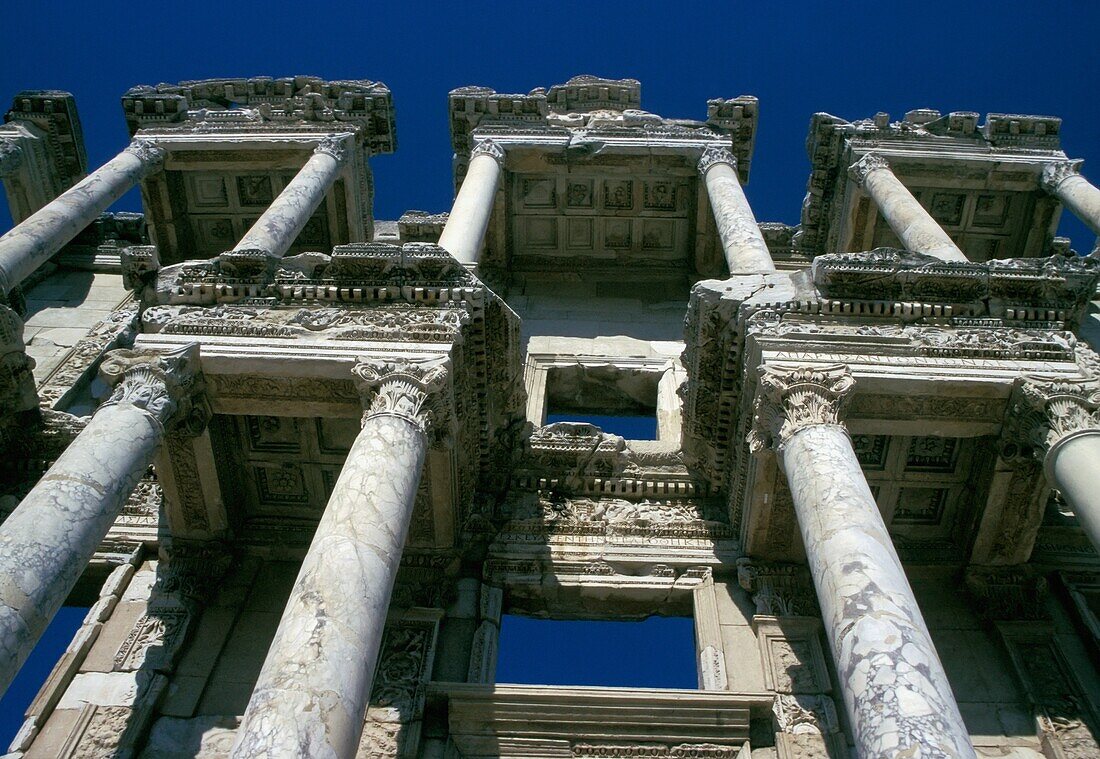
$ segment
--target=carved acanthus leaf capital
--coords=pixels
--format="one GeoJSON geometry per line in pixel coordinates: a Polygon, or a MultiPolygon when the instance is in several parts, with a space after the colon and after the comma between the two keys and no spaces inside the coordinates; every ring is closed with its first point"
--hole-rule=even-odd
{"type": "Polygon", "coordinates": [[[1100,429],[1100,382],[1094,379],[1069,379],[1034,376],[1025,376],[1018,380],[1016,401],[1011,405],[1018,418],[1029,418],[1034,422],[1026,432],[1037,452],[1043,454],[1066,437],[1081,430],[1100,429]],[[1029,410],[1037,413],[1032,416],[1027,414],[1029,410]]]}
{"type": "Polygon", "coordinates": [[[17,171],[22,164],[23,156],[23,151],[21,147],[15,140],[9,139],[0,139],[0,177],[7,176],[17,171]]]}
{"type": "Polygon", "coordinates": [[[1059,185],[1067,179],[1080,174],[1081,159],[1049,163],[1044,166],[1040,180],[1041,187],[1049,193],[1055,194],[1059,185]]]}
{"type": "Polygon", "coordinates": [[[810,426],[840,424],[840,413],[855,384],[849,368],[842,364],[824,366],[802,365],[764,365],[759,368],[759,390],[755,406],[754,427],[749,440],[751,448],[755,451],[767,446],[779,448],[798,432],[810,426]]]}
{"type": "Polygon", "coordinates": [[[349,145],[349,139],[350,135],[345,134],[324,137],[317,145],[314,150],[314,154],[323,154],[332,157],[338,164],[343,165],[348,159],[350,154],[349,145]]]}
{"type": "Polygon", "coordinates": [[[477,143],[471,151],[471,159],[479,155],[486,155],[492,158],[503,168],[506,155],[504,149],[498,144],[490,139],[483,139],[477,143]]]}
{"type": "Polygon", "coordinates": [[[714,166],[720,164],[724,164],[728,165],[735,171],[737,171],[737,158],[728,148],[724,147],[711,145],[704,149],[698,162],[697,167],[700,175],[705,176],[708,170],[714,166]]]}
{"type": "Polygon", "coordinates": [[[199,345],[192,344],[174,351],[166,352],[144,349],[120,349],[109,352],[100,367],[100,375],[107,384],[114,386],[113,394],[100,407],[129,404],[145,410],[158,424],[196,435],[205,425],[208,415],[201,397],[203,386],[199,360],[199,345]]]}
{"type": "Polygon", "coordinates": [[[859,185],[863,186],[867,177],[871,172],[882,169],[890,170],[890,166],[886,159],[879,155],[874,153],[868,153],[855,163],[849,167],[848,172],[850,178],[859,185]]]}
{"type": "Polygon", "coordinates": [[[138,139],[131,142],[124,151],[136,157],[151,170],[159,169],[163,164],[166,158],[167,154],[166,150],[151,140],[143,139],[138,139]]]}
{"type": "Polygon", "coordinates": [[[449,358],[443,357],[424,361],[361,359],[353,368],[363,399],[365,410],[363,421],[378,416],[395,416],[405,420],[426,432],[439,427],[447,413],[439,397],[447,386],[451,367],[449,358]]]}

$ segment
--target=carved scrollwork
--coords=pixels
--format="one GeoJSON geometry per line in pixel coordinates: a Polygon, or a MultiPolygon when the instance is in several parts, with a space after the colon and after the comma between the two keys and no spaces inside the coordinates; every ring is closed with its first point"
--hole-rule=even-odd
{"type": "Polygon", "coordinates": [[[1016,403],[1010,404],[1010,408],[1022,422],[1015,425],[1028,437],[1036,452],[1041,456],[1069,435],[1088,429],[1100,429],[1100,382],[1094,379],[1077,380],[1024,375],[1018,382],[1016,403]]]}
{"type": "Polygon", "coordinates": [[[848,172],[849,177],[860,186],[863,186],[867,177],[871,172],[882,169],[890,170],[889,164],[884,158],[877,154],[873,153],[868,153],[855,163],[849,167],[848,172]]]}
{"type": "Polygon", "coordinates": [[[840,364],[826,366],[763,365],[759,369],[759,392],[755,407],[754,428],[749,437],[750,446],[754,452],[768,446],[780,447],[800,430],[816,425],[840,425],[840,413],[855,384],[848,366],[840,364]]]}
{"type": "Polygon", "coordinates": [[[715,146],[707,146],[703,151],[697,164],[697,168],[700,174],[704,176],[714,166],[718,164],[724,164],[729,165],[735,172],[737,169],[737,159],[729,149],[725,147],[715,146]]]}
{"type": "Polygon", "coordinates": [[[340,134],[326,137],[319,142],[314,150],[314,154],[324,154],[333,158],[338,164],[343,165],[348,159],[350,154],[348,143],[349,134],[340,134]]]}
{"type": "Polygon", "coordinates": [[[426,432],[438,426],[445,411],[433,396],[438,396],[446,386],[451,367],[449,358],[445,357],[421,362],[404,360],[390,361],[363,358],[353,367],[353,373],[358,381],[366,410],[363,421],[376,416],[395,416],[405,420],[426,432]]]}
{"type": "Polygon", "coordinates": [[[1061,161],[1049,163],[1044,166],[1040,180],[1041,187],[1048,192],[1055,195],[1060,184],[1069,178],[1080,174],[1081,160],[1072,160],[1070,161],[1061,161]]]}
{"type": "Polygon", "coordinates": [[[493,158],[502,168],[505,160],[506,154],[503,148],[491,139],[485,139],[478,142],[471,151],[471,159],[479,155],[486,155],[493,158]]]}
{"type": "Polygon", "coordinates": [[[196,343],[171,352],[121,349],[109,353],[100,367],[100,373],[105,382],[114,386],[113,394],[100,407],[128,403],[144,410],[160,425],[174,427],[196,434],[206,425],[205,405],[198,399],[202,388],[202,380],[199,371],[199,348],[196,343]]]}
{"type": "Polygon", "coordinates": [[[136,157],[147,167],[151,170],[159,169],[162,166],[167,154],[166,150],[150,140],[144,139],[138,139],[130,143],[124,151],[136,157]]]}

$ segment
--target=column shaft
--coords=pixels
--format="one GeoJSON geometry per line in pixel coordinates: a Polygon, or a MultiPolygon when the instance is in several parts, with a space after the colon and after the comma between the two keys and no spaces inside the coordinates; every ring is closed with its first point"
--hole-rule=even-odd
{"type": "Polygon", "coordinates": [[[503,152],[495,145],[481,146],[473,152],[467,171],[439,241],[439,245],[445,249],[460,262],[467,264],[477,264],[487,229],[502,171],[503,152]]]}
{"type": "Polygon", "coordinates": [[[736,159],[726,150],[707,150],[699,164],[721,243],[730,274],[741,274],[776,271],[775,265],[736,173],[736,159]]]}
{"type": "Polygon", "coordinates": [[[124,402],[100,408],[85,428],[0,527],[0,694],[5,690],[53,616],[62,605],[148,465],[163,434],[163,427],[149,412],[130,403],[124,402]]]}
{"type": "Polygon", "coordinates": [[[426,448],[425,432],[403,417],[380,415],[367,417],[343,467],[293,589],[244,716],[232,756],[237,758],[277,756],[354,757],[359,741],[392,590],[410,522],[426,448]]]}
{"type": "Polygon", "coordinates": [[[261,250],[272,256],[282,257],[293,243],[335,182],[347,157],[346,136],[324,140],[314,153],[234,248],[234,250],[261,250]]]}
{"type": "Polygon", "coordinates": [[[1052,187],[1051,191],[1054,195],[1096,234],[1100,236],[1100,188],[1095,187],[1079,174],[1072,173],[1066,175],[1052,187]]]}
{"type": "Polygon", "coordinates": [[[966,256],[936,221],[894,174],[885,160],[873,154],[868,154],[850,169],[850,174],[855,181],[863,186],[906,249],[950,261],[967,262],[966,256]]]}
{"type": "Polygon", "coordinates": [[[1100,491],[1097,487],[1100,468],[1100,429],[1088,429],[1068,434],[1052,446],[1046,457],[1046,467],[1049,482],[1060,491],[1063,497],[1074,513],[1098,553],[1100,553],[1100,491]]]}
{"type": "Polygon", "coordinates": [[[976,756],[948,681],[880,513],[864,477],[846,431],[838,424],[815,424],[794,432],[782,447],[781,461],[790,485],[799,524],[820,603],[858,753],[862,757],[897,757],[915,755],[956,759],[976,756]]]}
{"type": "Polygon", "coordinates": [[[0,291],[7,294],[92,222],[116,200],[138,183],[143,177],[160,166],[163,160],[163,151],[150,143],[137,141],[81,181],[33,214],[0,238],[0,291]]]}

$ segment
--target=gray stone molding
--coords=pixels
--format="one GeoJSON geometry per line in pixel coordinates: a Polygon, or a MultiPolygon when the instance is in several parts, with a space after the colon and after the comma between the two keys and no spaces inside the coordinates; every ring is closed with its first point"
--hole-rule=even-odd
{"type": "Polygon", "coordinates": [[[393,361],[383,361],[363,358],[354,366],[353,372],[361,389],[365,409],[363,421],[376,416],[391,416],[403,419],[424,432],[438,426],[441,414],[437,403],[429,403],[429,397],[444,389],[451,369],[449,359],[443,358],[419,362],[403,360],[393,361]]]}
{"type": "Polygon", "coordinates": [[[855,163],[848,168],[848,175],[855,183],[862,187],[867,177],[871,172],[883,169],[890,170],[890,164],[882,157],[873,153],[868,153],[855,163]]]}
{"type": "Polygon", "coordinates": [[[23,150],[19,144],[14,140],[10,139],[0,139],[0,177],[7,176],[17,171],[22,163],[23,159],[23,150]]]}
{"type": "Polygon", "coordinates": [[[840,424],[840,412],[855,384],[849,368],[841,363],[827,366],[764,365],[759,368],[759,393],[755,407],[754,428],[750,436],[750,444],[755,451],[769,445],[779,449],[798,432],[810,426],[840,424]]]}
{"type": "Polygon", "coordinates": [[[108,353],[100,368],[101,377],[114,388],[112,394],[100,407],[129,404],[144,410],[160,427],[186,427],[197,433],[204,425],[203,405],[195,395],[203,389],[199,369],[199,345],[192,344],[175,351],[167,352],[144,350],[119,349],[108,353]]]}
{"type": "Polygon", "coordinates": [[[723,146],[709,146],[703,150],[698,162],[697,167],[700,174],[705,175],[714,166],[718,164],[724,164],[728,165],[735,171],[737,171],[738,163],[736,156],[727,148],[723,146]]]}
{"type": "Polygon", "coordinates": [[[1040,183],[1044,190],[1052,194],[1056,194],[1057,189],[1062,182],[1071,177],[1080,175],[1081,160],[1051,162],[1043,167],[1040,183]]]}

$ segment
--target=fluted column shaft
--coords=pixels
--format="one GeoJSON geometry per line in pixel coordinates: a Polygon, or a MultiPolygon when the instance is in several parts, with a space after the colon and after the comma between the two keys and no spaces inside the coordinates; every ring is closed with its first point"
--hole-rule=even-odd
{"type": "Polygon", "coordinates": [[[234,250],[261,250],[274,257],[282,257],[294,242],[335,182],[348,157],[350,134],[324,139],[315,149],[314,153],[234,248],[234,250]]]}
{"type": "Polygon", "coordinates": [[[55,613],[62,605],[150,462],[164,434],[164,425],[187,404],[183,394],[192,383],[198,352],[194,346],[176,354],[150,355],[120,350],[106,360],[103,371],[110,377],[112,372],[123,379],[109,400],[101,406],[78,436],[0,527],[0,694],[6,689],[55,613]]]}
{"type": "Polygon", "coordinates": [[[164,151],[148,141],[138,140],[84,179],[30,216],[0,238],[0,296],[6,295],[91,223],[115,201],[133,187],[144,177],[163,165],[164,151]]]}
{"type": "Polygon", "coordinates": [[[1080,161],[1067,161],[1048,165],[1043,169],[1042,182],[1045,189],[1056,197],[1095,233],[1100,236],[1100,189],[1088,182],[1079,172],[1080,161]]]}
{"type": "Polygon", "coordinates": [[[479,142],[472,152],[467,171],[439,240],[439,245],[448,251],[459,262],[470,265],[477,264],[493,207],[500,179],[505,155],[503,150],[490,140],[479,142]]]}
{"type": "Polygon", "coordinates": [[[792,493],[795,510],[859,756],[869,758],[918,756],[957,759],[976,756],[948,681],[885,524],[863,474],[846,429],[839,422],[839,407],[854,385],[846,366],[824,367],[762,367],[758,421],[778,453],[792,493]]]}
{"type": "Polygon", "coordinates": [[[409,527],[427,448],[427,424],[431,416],[429,396],[446,382],[446,363],[425,364],[357,364],[355,373],[369,387],[378,388],[331,496],[297,578],[243,718],[232,754],[236,757],[354,757],[359,742],[392,591],[409,527]]]}
{"type": "Polygon", "coordinates": [[[698,165],[707,193],[730,274],[741,274],[776,271],[776,267],[737,175],[737,160],[728,149],[711,147],[704,151],[698,165]]]}
{"type": "Polygon", "coordinates": [[[866,190],[893,231],[908,250],[936,257],[948,261],[967,262],[966,256],[945,231],[894,174],[886,160],[875,154],[867,154],[849,169],[849,176],[866,190]]]}

